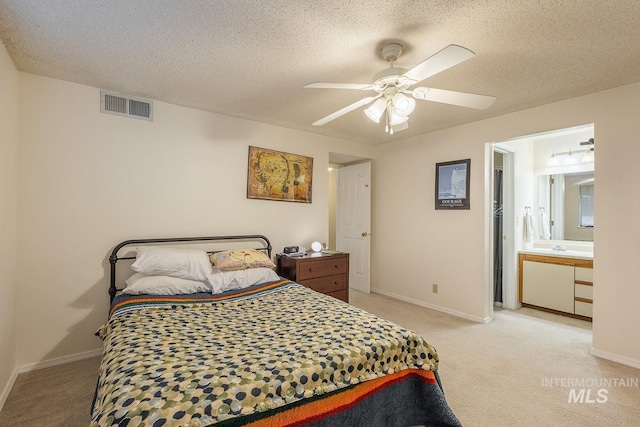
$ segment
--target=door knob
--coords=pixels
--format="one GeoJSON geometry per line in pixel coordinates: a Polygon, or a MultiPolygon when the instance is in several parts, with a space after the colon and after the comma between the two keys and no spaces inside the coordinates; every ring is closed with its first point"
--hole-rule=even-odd
{"type": "Polygon", "coordinates": [[[367,237],[369,234],[366,232],[362,232],[362,237],[367,237]]]}

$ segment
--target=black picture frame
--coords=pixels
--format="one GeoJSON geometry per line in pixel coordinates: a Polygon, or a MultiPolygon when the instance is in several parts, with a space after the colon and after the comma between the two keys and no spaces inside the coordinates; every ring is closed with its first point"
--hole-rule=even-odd
{"type": "Polygon", "coordinates": [[[435,209],[440,210],[470,210],[470,159],[460,160],[436,163],[435,174],[435,209]]]}

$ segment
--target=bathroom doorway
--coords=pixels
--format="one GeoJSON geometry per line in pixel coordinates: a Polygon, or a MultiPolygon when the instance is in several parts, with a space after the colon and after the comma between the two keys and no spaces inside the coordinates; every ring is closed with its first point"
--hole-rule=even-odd
{"type": "Polygon", "coordinates": [[[505,237],[503,233],[503,160],[504,154],[499,150],[494,149],[494,160],[493,177],[494,181],[493,202],[493,217],[494,229],[493,238],[494,242],[493,255],[493,297],[494,309],[502,308],[503,304],[503,240],[505,237]]]}
{"type": "Polygon", "coordinates": [[[507,308],[512,309],[518,309],[517,282],[517,267],[516,244],[517,238],[515,222],[515,150],[508,146],[500,144],[492,144],[492,161],[491,225],[491,276],[490,280],[491,294],[491,306],[495,309],[507,308]]]}
{"type": "MultiPolygon", "coordinates": [[[[593,253],[593,238],[584,237],[586,233],[593,230],[593,211],[589,209],[593,202],[593,178],[587,179],[583,175],[589,171],[594,172],[594,125],[583,125],[488,144],[490,165],[487,176],[491,181],[491,191],[487,193],[486,204],[487,224],[490,228],[490,251],[486,253],[490,264],[486,274],[487,292],[486,307],[516,309],[521,306],[520,299],[518,253],[549,247],[560,247],[565,250],[582,250],[593,253]],[[562,188],[563,195],[552,198],[553,191],[549,190],[550,182],[562,188]],[[563,237],[555,237],[544,230],[565,229],[563,237]],[[559,200],[572,200],[572,206],[566,201],[557,217],[559,200]]],[[[592,299],[577,295],[580,298],[592,299]]]]}

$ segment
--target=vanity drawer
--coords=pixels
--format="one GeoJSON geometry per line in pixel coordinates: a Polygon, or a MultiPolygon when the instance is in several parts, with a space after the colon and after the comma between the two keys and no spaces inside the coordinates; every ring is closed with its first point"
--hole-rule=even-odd
{"type": "Polygon", "coordinates": [[[575,314],[584,316],[588,317],[592,317],[593,311],[593,305],[594,304],[581,301],[575,301],[575,314]]]}
{"type": "Polygon", "coordinates": [[[576,283],[575,286],[575,297],[578,298],[583,298],[591,300],[593,300],[593,286],[585,285],[576,283]]]}
{"type": "Polygon", "coordinates": [[[578,281],[588,282],[593,283],[593,269],[589,268],[577,267],[575,267],[575,280],[578,281]]]}

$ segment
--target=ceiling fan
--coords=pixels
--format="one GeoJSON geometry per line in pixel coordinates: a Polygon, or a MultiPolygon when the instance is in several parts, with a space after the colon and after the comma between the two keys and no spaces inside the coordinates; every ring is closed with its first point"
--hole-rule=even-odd
{"type": "Polygon", "coordinates": [[[384,114],[386,124],[385,131],[391,134],[408,128],[408,117],[415,108],[415,99],[431,101],[479,109],[486,109],[495,101],[496,97],[447,90],[430,88],[421,86],[410,89],[414,84],[467,60],[474,56],[473,52],[463,47],[451,44],[409,70],[394,67],[394,62],[400,57],[404,47],[398,43],[388,43],[381,50],[382,57],[390,63],[390,67],[375,74],[371,84],[313,82],[304,86],[305,88],[330,89],[373,90],[378,94],[366,97],[333,113],[313,123],[314,126],[321,126],[346,114],[358,108],[373,103],[364,112],[374,123],[379,123],[384,114]]]}

